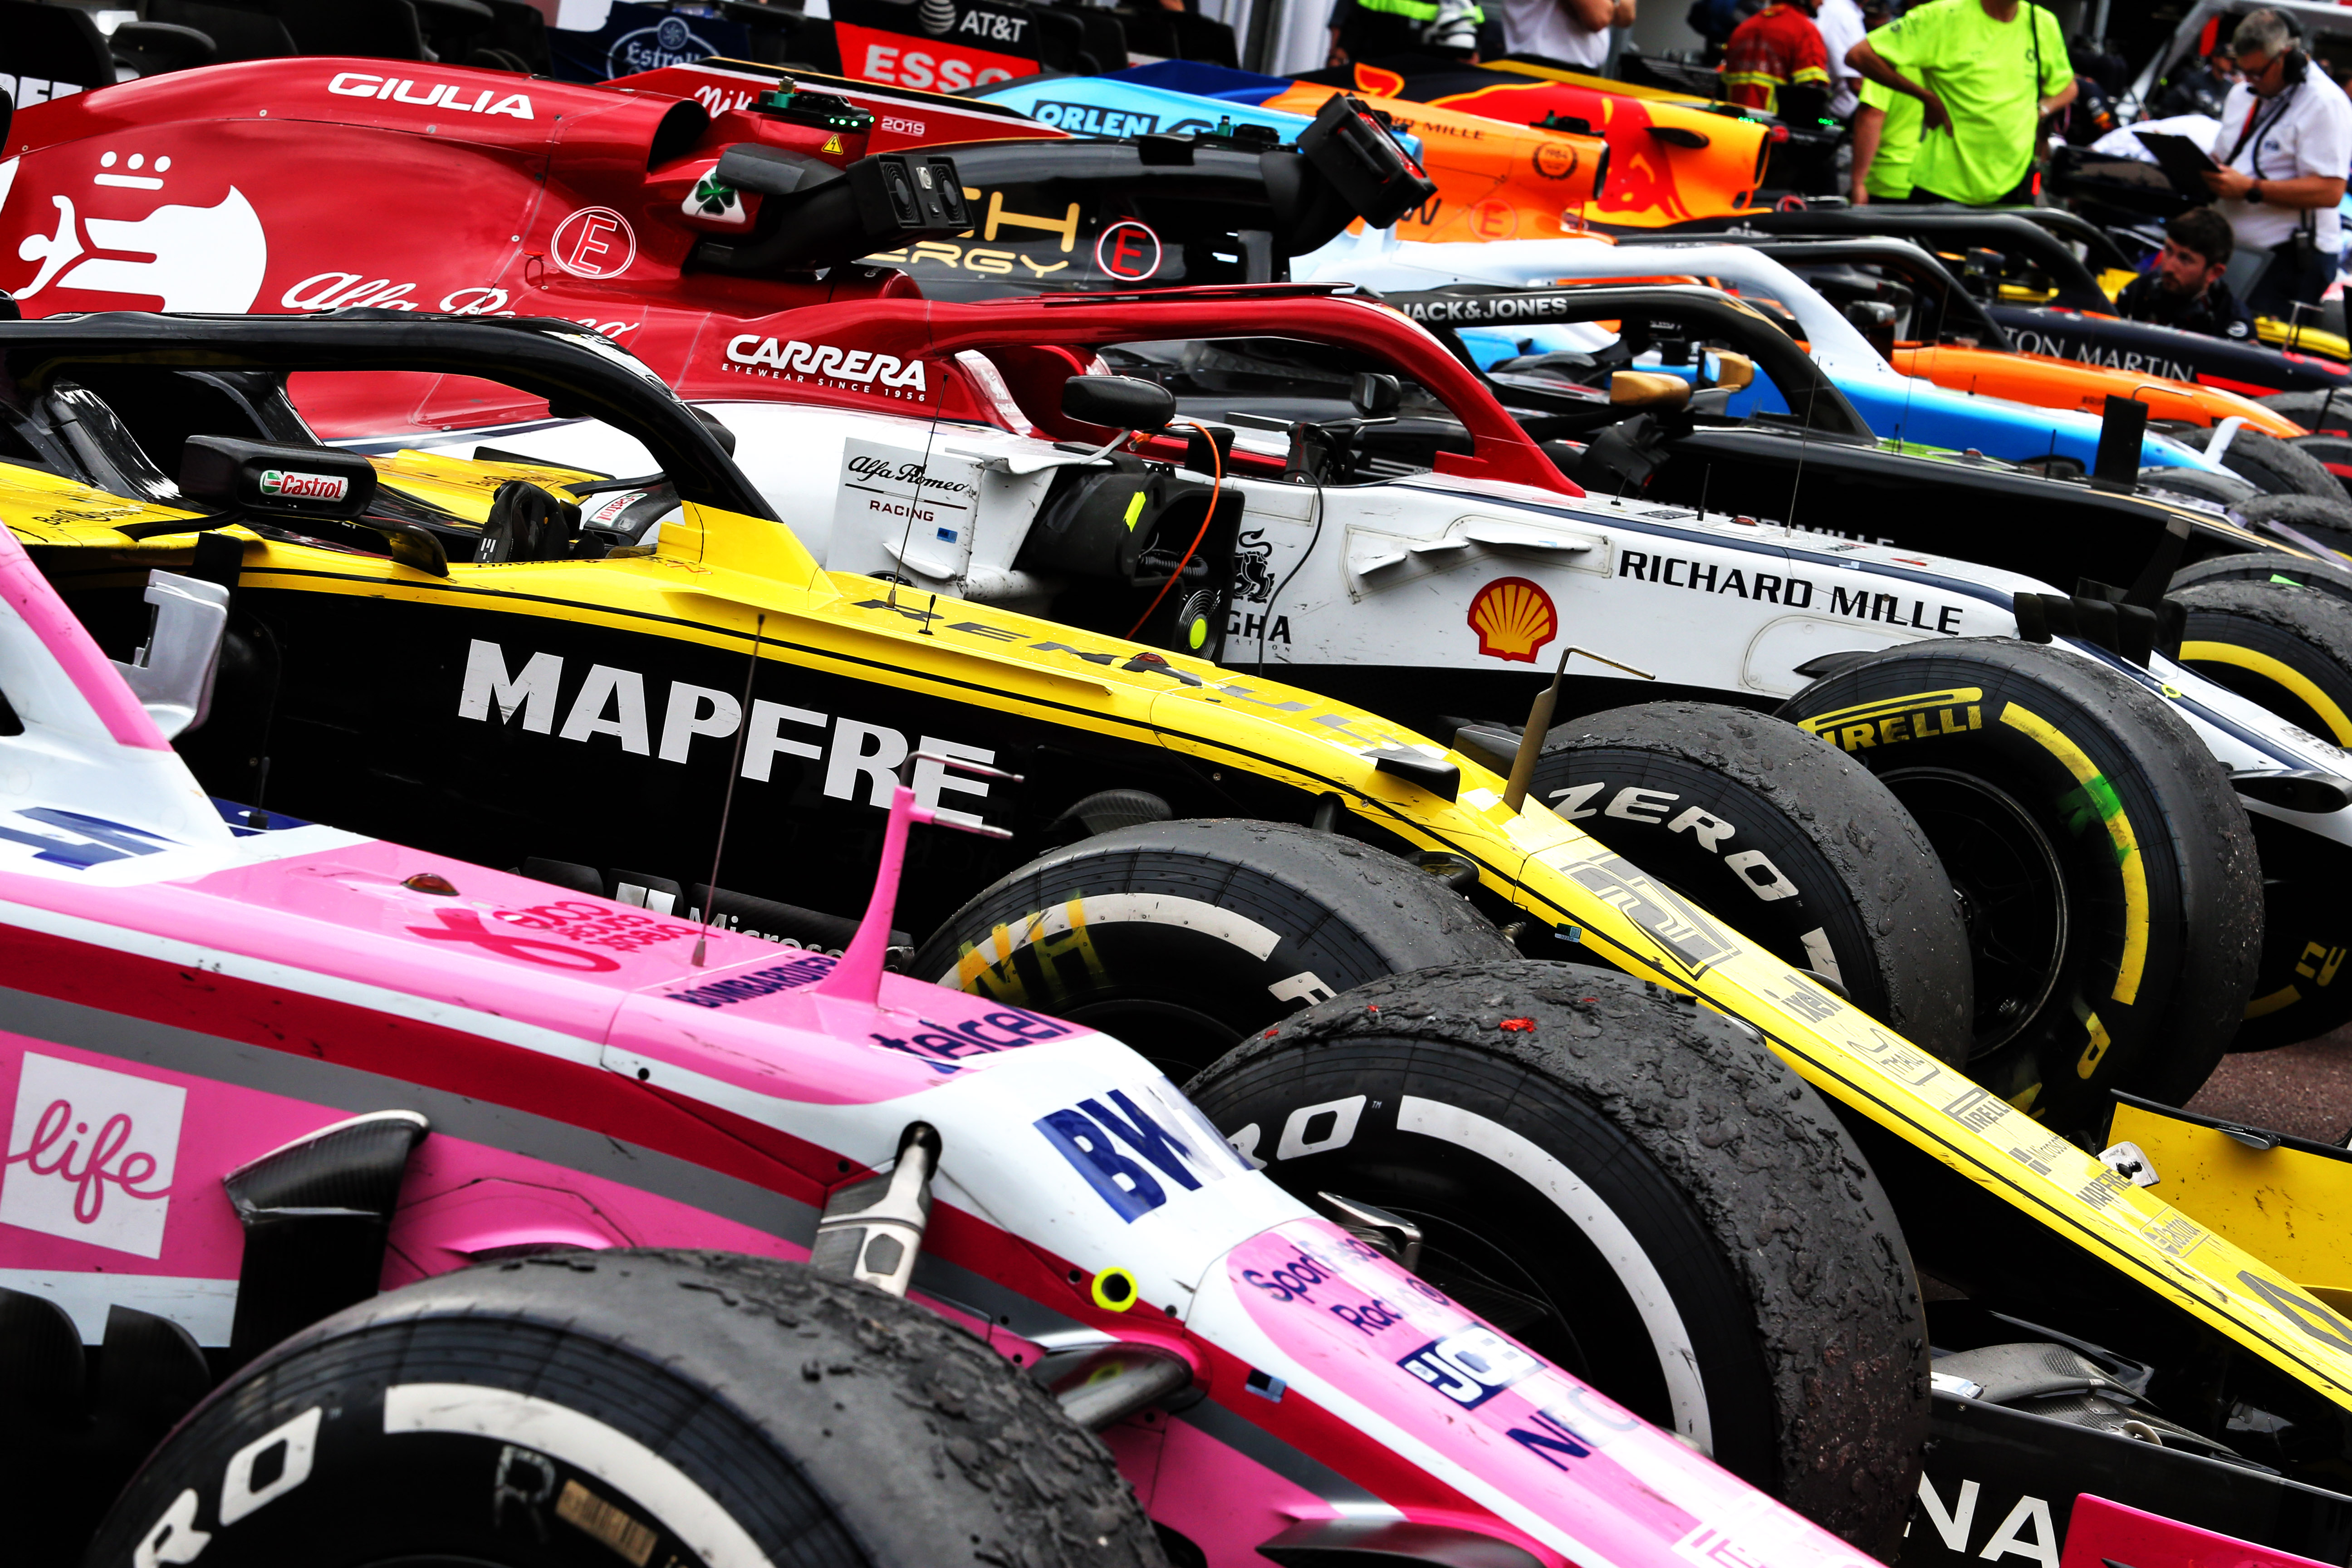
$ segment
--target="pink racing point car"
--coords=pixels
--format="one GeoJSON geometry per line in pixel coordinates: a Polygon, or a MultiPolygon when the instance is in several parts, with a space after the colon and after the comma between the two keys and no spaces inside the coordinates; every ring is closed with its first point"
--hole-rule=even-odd
{"type": "MultiPolygon", "coordinates": [[[[15,1562],[121,1564],[692,1564],[1423,1562],[1638,1568],[1856,1568],[1861,1555],[1526,1350],[1412,1274],[1412,1228],[1340,1197],[1325,1218],[1276,1187],[1134,1051],[1084,1027],[883,972],[908,826],[930,816],[898,788],[872,907],[842,956],[779,946],[205,797],[166,739],[203,714],[226,603],[209,584],[156,573],[153,628],[135,667],[111,665],[9,537],[0,538],[0,1095],[13,1109],[0,1195],[0,1465],[15,1562]]],[[[1640,1005],[1638,984],[1588,973],[1574,988],[1640,1005]]]]}

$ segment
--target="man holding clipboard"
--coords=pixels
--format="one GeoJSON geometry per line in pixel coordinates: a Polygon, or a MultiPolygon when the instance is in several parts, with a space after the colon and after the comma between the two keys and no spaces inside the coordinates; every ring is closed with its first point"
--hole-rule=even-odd
{"type": "MultiPolygon", "coordinates": [[[[2242,289],[2247,306],[2257,314],[2293,320],[2294,304],[2315,304],[2337,269],[2340,240],[2337,210],[2352,164],[2352,103],[2325,72],[2314,69],[2286,21],[2274,10],[2254,10],[2239,24],[2231,44],[2242,77],[2227,95],[2211,153],[2216,167],[2194,172],[2231,226],[2238,251],[2258,253],[2264,258],[2242,289]]],[[[2172,163],[2164,163],[2168,175],[2179,182],[2172,163]]]]}

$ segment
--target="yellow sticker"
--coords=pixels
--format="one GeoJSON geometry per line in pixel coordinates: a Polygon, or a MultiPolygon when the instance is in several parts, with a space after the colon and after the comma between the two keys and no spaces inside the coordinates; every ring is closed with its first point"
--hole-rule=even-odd
{"type": "Polygon", "coordinates": [[[1096,1305],[1112,1312],[1124,1312],[1131,1308],[1139,1299],[1139,1289],[1133,1274],[1122,1268],[1113,1268],[1097,1273],[1092,1282],[1091,1296],[1096,1305]]]}

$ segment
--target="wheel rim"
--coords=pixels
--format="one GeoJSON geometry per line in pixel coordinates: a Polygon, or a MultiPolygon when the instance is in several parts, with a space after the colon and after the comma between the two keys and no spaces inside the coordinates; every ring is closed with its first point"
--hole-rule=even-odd
{"type": "MultiPolygon", "coordinates": [[[[1593,1385],[1640,1416],[1675,1431],[1678,1425],[1669,1381],[1622,1279],[1582,1231],[1561,1215],[1553,1196],[1528,1186],[1517,1175],[1449,1151],[1432,1163],[1399,1163],[1400,1148],[1387,1147],[1360,1159],[1278,1163],[1268,1169],[1278,1184],[1304,1199],[1326,1190],[1370,1203],[1421,1227],[1423,1240],[1417,1276],[1538,1354],[1593,1385]],[[1534,1237],[1546,1242],[1530,1252],[1534,1237]]],[[[1715,1457],[1764,1485],[1752,1455],[1719,1453],[1715,1457]]]]}
{"type": "Polygon", "coordinates": [[[2060,983],[2071,921],[2065,882],[2056,848],[2032,816],[2010,795],[1976,776],[1924,767],[1890,772],[1880,776],[1920,824],[1961,898],[1977,993],[1970,1062],[1981,1059],[2014,1041],[2041,1013],[2060,983]]]}
{"type": "Polygon", "coordinates": [[[1242,1038],[1240,1032],[1207,1012],[1172,1000],[1120,994],[1056,1010],[1063,1019],[1110,1035],[1143,1056],[1170,1079],[1180,1085],[1232,1048],[1242,1038]]]}

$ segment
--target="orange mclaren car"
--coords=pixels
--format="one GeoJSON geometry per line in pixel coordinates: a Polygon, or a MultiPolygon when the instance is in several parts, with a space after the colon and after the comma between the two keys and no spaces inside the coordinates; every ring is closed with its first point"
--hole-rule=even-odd
{"type": "MultiPolygon", "coordinates": [[[[1304,79],[1296,93],[1266,100],[1268,108],[1318,103],[1330,87],[1315,87],[1316,98],[1304,96],[1311,84],[1327,81],[1395,100],[1391,113],[1419,120],[1443,110],[1477,118],[1469,122],[1584,130],[1606,139],[1611,153],[1610,178],[1589,218],[1617,228],[1648,228],[1749,211],[1770,154],[1774,126],[1751,118],[1736,106],[1563,71],[1505,63],[1496,68],[1429,64],[1437,68],[1402,71],[1362,63],[1304,79]]],[[[1419,122],[1412,129],[1434,144],[1419,122]]]]}

